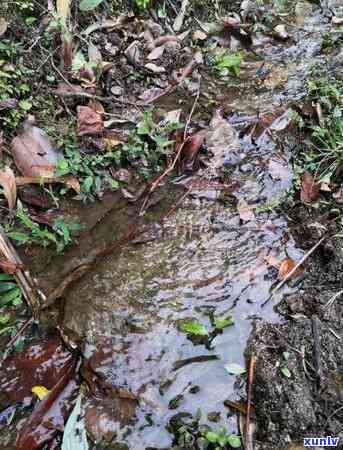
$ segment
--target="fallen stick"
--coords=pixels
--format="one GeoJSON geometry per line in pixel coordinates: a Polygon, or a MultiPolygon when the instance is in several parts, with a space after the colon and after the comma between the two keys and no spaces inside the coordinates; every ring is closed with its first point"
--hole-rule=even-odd
{"type": "Polygon", "coordinates": [[[253,386],[254,376],[254,372],[256,364],[256,357],[252,353],[250,361],[248,377],[247,394],[247,402],[246,417],[246,421],[244,441],[245,450],[253,450],[253,445],[251,431],[250,417],[251,413],[252,390],[253,386]]]}
{"type": "MultiPolygon", "coordinates": [[[[38,316],[41,304],[44,299],[44,297],[37,287],[30,274],[27,270],[18,269],[14,276],[21,290],[26,301],[31,308],[33,312],[34,317],[38,319],[38,316]]],[[[4,256],[8,260],[12,263],[19,268],[24,266],[16,251],[0,226],[0,251],[4,256]]]]}
{"type": "Polygon", "coordinates": [[[275,294],[277,292],[281,289],[284,285],[293,275],[299,268],[312,254],[321,244],[327,237],[327,235],[325,235],[303,256],[301,259],[294,267],[290,272],[288,272],[284,279],[278,284],[267,299],[262,305],[263,308],[272,298],[275,294]]]}
{"type": "Polygon", "coordinates": [[[140,209],[139,216],[143,215],[145,211],[145,208],[151,195],[154,191],[160,184],[167,175],[172,171],[173,171],[184,147],[188,140],[187,135],[188,129],[193,115],[200,95],[200,87],[197,94],[195,99],[191,110],[186,123],[183,135],[183,142],[177,144],[178,148],[175,158],[172,162],[167,168],[152,184],[144,200],[140,209]]]}
{"type": "Polygon", "coordinates": [[[315,315],[311,319],[312,330],[314,346],[314,358],[316,374],[317,388],[318,389],[320,389],[321,385],[322,377],[322,372],[321,353],[321,349],[319,333],[319,326],[318,319],[315,315]]]}

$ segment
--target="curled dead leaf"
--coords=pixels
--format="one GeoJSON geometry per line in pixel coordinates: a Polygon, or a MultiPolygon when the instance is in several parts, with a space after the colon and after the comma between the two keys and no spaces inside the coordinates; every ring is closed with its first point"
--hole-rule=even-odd
{"type": "Polygon", "coordinates": [[[4,257],[0,257],[0,266],[3,271],[3,272],[13,275],[22,270],[24,270],[24,266],[22,264],[15,262],[12,261],[4,257]]]}
{"type": "Polygon", "coordinates": [[[255,219],[255,216],[252,208],[244,199],[240,199],[237,205],[237,210],[239,214],[241,220],[245,222],[250,221],[255,219]]]}
{"type": "Polygon", "coordinates": [[[301,188],[301,201],[304,203],[311,203],[315,201],[319,198],[320,191],[320,187],[319,186],[315,181],[313,177],[310,172],[305,172],[302,177],[301,188]]]}
{"type": "MultiPolygon", "coordinates": [[[[273,255],[269,255],[263,258],[270,265],[278,270],[278,279],[282,282],[295,267],[297,264],[294,260],[288,257],[283,260],[280,263],[273,255]]],[[[304,271],[304,269],[301,265],[294,273],[291,277],[291,278],[295,278],[302,274],[304,271]]]]}
{"type": "Polygon", "coordinates": [[[102,115],[95,111],[91,108],[87,106],[79,106],[77,109],[77,132],[78,136],[91,135],[97,135],[102,134],[104,130],[104,126],[103,122],[102,115]]]}
{"type": "MultiPolygon", "coordinates": [[[[287,258],[282,261],[280,265],[278,277],[280,281],[284,280],[288,275],[295,267],[296,266],[296,262],[290,258],[287,258]]],[[[291,278],[295,278],[302,274],[304,270],[303,267],[299,267],[294,273],[291,278]]]]}
{"type": "Polygon", "coordinates": [[[0,185],[3,187],[4,191],[5,198],[7,199],[8,205],[10,210],[13,210],[15,206],[17,195],[16,183],[14,174],[11,168],[7,166],[1,169],[0,170],[0,185]]]}
{"type": "Polygon", "coordinates": [[[182,169],[193,170],[197,156],[207,134],[207,130],[202,130],[189,137],[184,146],[181,153],[182,161],[182,169]]]}
{"type": "Polygon", "coordinates": [[[39,177],[44,178],[49,177],[53,177],[56,169],[59,157],[58,153],[54,148],[52,142],[46,133],[41,129],[33,125],[33,120],[29,119],[23,123],[23,132],[13,139],[11,144],[12,148],[12,153],[16,166],[24,176],[33,177],[39,177]]]}

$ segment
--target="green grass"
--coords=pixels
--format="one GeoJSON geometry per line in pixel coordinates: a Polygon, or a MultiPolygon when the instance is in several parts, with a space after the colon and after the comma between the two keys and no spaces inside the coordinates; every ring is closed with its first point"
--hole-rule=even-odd
{"type": "Polygon", "coordinates": [[[308,95],[317,112],[317,118],[306,121],[305,125],[310,132],[310,136],[306,141],[306,145],[301,155],[306,169],[316,174],[318,178],[325,179],[326,181],[335,180],[339,174],[343,166],[343,83],[334,79],[319,77],[313,77],[308,83],[308,95]]]}

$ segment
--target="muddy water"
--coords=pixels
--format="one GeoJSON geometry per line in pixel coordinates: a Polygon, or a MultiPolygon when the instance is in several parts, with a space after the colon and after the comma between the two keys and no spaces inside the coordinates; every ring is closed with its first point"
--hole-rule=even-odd
{"type": "MultiPolygon", "coordinates": [[[[234,432],[237,428],[236,419],[223,404],[225,399],[239,400],[239,385],[234,388],[236,377],[225,371],[225,363],[236,363],[244,366],[243,352],[254,321],[262,317],[271,321],[281,320],[272,309],[285,293],[279,294],[262,310],[261,305],[268,297],[271,288],[277,281],[277,272],[266,264],[264,256],[271,254],[281,260],[287,255],[297,260],[302,254],[288,234],[286,221],[273,213],[263,212],[271,201],[276,199],[293,183],[286,152],[281,156],[272,139],[263,134],[258,145],[246,145],[243,141],[239,155],[242,162],[227,169],[231,180],[240,182],[235,192],[227,198],[208,200],[213,192],[199,192],[186,198],[175,213],[161,226],[156,223],[145,242],[132,244],[102,262],[67,293],[63,325],[64,330],[87,344],[82,348],[86,355],[96,354],[100,350],[107,354],[99,361],[96,369],[114,388],[129,391],[138,401],[137,407],[122,415],[102,403],[101,424],[90,421],[89,430],[95,440],[112,440],[116,433],[118,442],[126,443],[131,450],[151,447],[158,448],[170,448],[171,438],[165,427],[176,413],[183,412],[194,414],[201,408],[203,422],[208,422],[208,413],[220,413],[219,423],[228,425],[234,432]],[[210,331],[214,330],[209,317],[224,318],[230,315],[234,318],[234,325],[217,334],[211,342],[192,342],[187,335],[179,330],[179,324],[186,319],[198,320],[210,331]],[[237,210],[237,201],[243,199],[252,204],[255,217],[248,221],[241,220],[237,210]]],[[[169,201],[165,198],[151,209],[150,215],[160,217],[163,204],[169,201]]],[[[105,220],[114,223],[119,220],[115,212],[105,220]]],[[[94,401],[89,403],[90,412],[94,407],[94,401]]]]}
{"type": "MultiPolygon", "coordinates": [[[[155,205],[148,210],[147,221],[153,226],[146,239],[140,239],[103,260],[66,293],[62,328],[80,347],[86,358],[94,359],[93,369],[113,389],[106,399],[87,398],[85,415],[88,432],[95,442],[122,442],[131,450],[171,448],[172,437],[166,428],[171,418],[181,412],[195,414],[200,407],[203,423],[209,423],[209,413],[219,413],[218,423],[213,425],[214,429],[224,424],[237,433],[236,417],[224,406],[225,399],[238,400],[244,394],[243,383],[224,369],[227,363],[245,364],[243,354],[254,320],[281,321],[273,309],[283,296],[297,289],[296,284],[283,288],[265,307],[261,306],[277,281],[277,271],[266,264],[264,257],[271,254],[280,261],[287,256],[299,261],[303,253],[296,247],[287,227],[286,215],[275,214],[273,208],[292,185],[293,176],[290,165],[290,155],[295,142],[290,126],[292,117],[287,105],[302,96],[305,78],[320,49],[321,37],[327,26],[311,5],[304,2],[309,17],[288,18],[292,39],[285,43],[256,36],[256,46],[260,45],[265,62],[247,58],[243,66],[241,78],[228,84],[204,73],[198,110],[193,117],[195,121],[206,114],[212,116],[213,108],[207,109],[207,99],[223,106],[239,136],[239,148],[227,154],[223,168],[224,179],[237,186],[232,194],[226,195],[209,190],[190,194],[162,226],[158,221],[180,193],[180,184],[185,183],[185,179],[173,180],[155,205]],[[233,316],[234,324],[212,335],[213,341],[196,341],[179,330],[180,323],[187,319],[197,320],[213,332],[211,317],[224,318],[233,316]],[[273,114],[273,124],[264,133],[260,129],[254,140],[248,137],[258,112],[273,114]],[[251,206],[252,215],[249,220],[241,219],[236,203],[243,200],[251,206]]],[[[54,259],[42,275],[42,283],[53,279],[55,285],[95,249],[124,234],[130,224],[136,221],[135,211],[122,200],[120,204],[110,203],[100,224],[96,225],[94,205],[82,213],[94,217],[94,235],[77,250],[62,258],[54,259]]],[[[180,103],[180,97],[173,97],[163,106],[167,110],[180,103]]]]}

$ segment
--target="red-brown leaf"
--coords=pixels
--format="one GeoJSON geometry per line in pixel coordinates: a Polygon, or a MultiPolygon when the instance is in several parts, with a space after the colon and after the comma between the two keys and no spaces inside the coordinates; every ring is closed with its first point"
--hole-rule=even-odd
{"type": "Polygon", "coordinates": [[[304,203],[310,203],[316,201],[319,197],[319,186],[315,181],[313,177],[309,172],[305,172],[303,175],[302,179],[301,188],[301,201],[304,203]]]}
{"type": "Polygon", "coordinates": [[[14,208],[17,196],[17,193],[15,177],[13,172],[11,168],[7,166],[1,169],[0,170],[0,184],[3,188],[4,192],[4,194],[8,203],[9,209],[11,210],[14,208]]]}
{"type": "Polygon", "coordinates": [[[8,274],[12,274],[11,275],[15,274],[19,271],[24,269],[24,266],[21,264],[16,263],[5,258],[1,257],[0,258],[0,266],[3,271],[8,274]]]}
{"type": "Polygon", "coordinates": [[[103,122],[102,115],[95,111],[91,108],[87,106],[79,106],[77,109],[77,132],[78,136],[91,135],[98,135],[102,134],[104,130],[104,126],[103,122]]]}
{"type": "Polygon", "coordinates": [[[30,417],[26,422],[20,431],[17,442],[16,450],[38,450],[46,443],[53,439],[59,431],[63,430],[64,425],[78,393],[78,386],[73,378],[75,370],[75,364],[70,364],[67,371],[43,400],[37,403],[30,417]]]}
{"type": "Polygon", "coordinates": [[[202,146],[208,130],[201,130],[190,137],[186,142],[183,148],[182,153],[182,160],[184,168],[188,169],[192,169],[194,165],[198,153],[202,146]]]}

